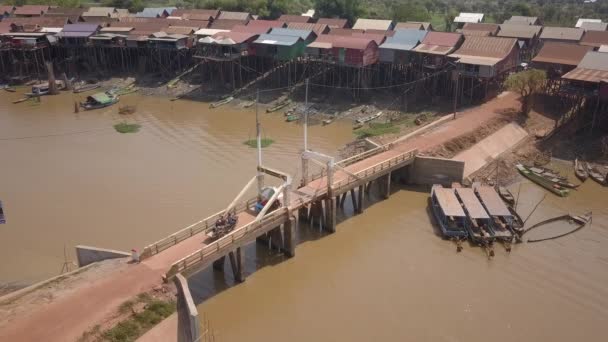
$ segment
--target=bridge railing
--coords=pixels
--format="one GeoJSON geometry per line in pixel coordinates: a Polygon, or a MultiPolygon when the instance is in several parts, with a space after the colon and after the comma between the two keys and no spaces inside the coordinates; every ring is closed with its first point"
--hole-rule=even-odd
{"type": "Polygon", "coordinates": [[[165,275],[167,280],[179,273],[183,272],[200,263],[207,261],[211,262],[215,260],[217,254],[228,250],[232,250],[238,247],[241,241],[252,235],[257,237],[256,232],[265,227],[276,227],[283,223],[287,214],[287,209],[283,208],[274,211],[268,214],[259,221],[254,221],[230,233],[210,244],[173,263],[170,269],[165,275]]]}
{"type": "MultiPolygon", "coordinates": [[[[225,209],[204,219],[194,223],[174,233],[151,244],[145,247],[141,255],[141,259],[144,259],[163,251],[199,233],[204,232],[214,227],[217,220],[221,215],[225,214],[225,209]]],[[[236,212],[239,213],[254,205],[257,200],[258,199],[254,198],[247,201],[239,203],[235,207],[236,212]]]]}
{"type": "Polygon", "coordinates": [[[368,158],[379,153],[386,151],[389,147],[389,145],[382,145],[384,146],[379,146],[359,154],[350,157],[337,162],[336,164],[339,166],[344,167],[351,165],[357,162],[368,158]]]}
{"type": "Polygon", "coordinates": [[[385,170],[390,169],[403,163],[411,160],[415,157],[417,153],[417,149],[415,149],[401,154],[360,171],[354,173],[359,179],[349,176],[343,179],[332,184],[332,189],[334,193],[340,193],[344,191],[349,189],[352,184],[357,182],[361,179],[366,179],[385,170]]]}

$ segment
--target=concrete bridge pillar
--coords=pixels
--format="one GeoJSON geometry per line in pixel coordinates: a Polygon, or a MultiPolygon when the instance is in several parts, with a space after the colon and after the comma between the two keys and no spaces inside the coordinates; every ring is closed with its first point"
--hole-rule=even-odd
{"type": "Polygon", "coordinates": [[[365,195],[364,196],[365,191],[364,190],[365,186],[363,185],[362,185],[358,187],[358,197],[357,201],[358,203],[356,213],[359,214],[363,212],[363,207],[364,203],[363,203],[365,195]]]}
{"type": "Polygon", "coordinates": [[[235,281],[240,283],[245,281],[244,268],[244,256],[241,248],[240,247],[235,250],[229,253],[229,256],[232,270],[235,281]]]}
{"type": "Polygon", "coordinates": [[[298,218],[291,217],[284,223],[283,230],[283,243],[284,241],[283,251],[286,256],[291,257],[295,256],[296,240],[296,231],[298,224],[298,218]]]}
{"type": "Polygon", "coordinates": [[[331,196],[331,197],[325,200],[325,207],[326,211],[325,212],[326,216],[325,220],[326,224],[326,230],[332,233],[336,232],[336,216],[337,202],[337,198],[333,196],[331,196]]]}

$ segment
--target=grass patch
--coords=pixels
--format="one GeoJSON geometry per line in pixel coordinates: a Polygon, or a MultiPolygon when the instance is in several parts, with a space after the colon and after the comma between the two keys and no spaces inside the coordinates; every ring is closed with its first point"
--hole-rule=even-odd
{"type": "MultiPolygon", "coordinates": [[[[269,146],[275,142],[275,141],[269,138],[262,138],[261,141],[261,147],[264,148],[269,146]]],[[[257,140],[255,139],[250,139],[243,142],[243,144],[253,148],[257,148],[257,140]]]]}
{"type": "Polygon", "coordinates": [[[391,123],[370,123],[368,127],[358,129],[353,132],[360,138],[372,137],[386,134],[397,133],[400,131],[400,128],[391,123]]]}
{"type": "Polygon", "coordinates": [[[114,125],[115,130],[120,133],[133,133],[138,132],[141,126],[138,124],[132,124],[124,122],[121,122],[121,123],[114,125]]]}
{"type": "MultiPolygon", "coordinates": [[[[118,342],[130,342],[134,341],[150,329],[172,314],[176,311],[176,303],[172,301],[168,301],[155,300],[149,296],[140,296],[137,297],[139,301],[147,303],[143,311],[132,316],[129,319],[119,323],[112,328],[105,331],[101,336],[103,341],[118,342]]],[[[133,305],[133,301],[129,304],[133,305]]],[[[130,302],[125,302],[125,304],[130,302]]]]}

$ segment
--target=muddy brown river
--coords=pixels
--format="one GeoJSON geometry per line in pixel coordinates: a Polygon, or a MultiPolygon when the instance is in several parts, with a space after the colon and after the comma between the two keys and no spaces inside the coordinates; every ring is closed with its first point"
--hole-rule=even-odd
{"type": "MultiPolygon", "coordinates": [[[[428,188],[395,187],[392,197],[384,201],[372,200],[362,215],[354,216],[348,203],[334,235],[321,234],[317,227],[302,225],[295,258],[287,259],[259,244],[251,244],[246,251],[247,282],[233,287],[232,276],[206,270],[189,279],[201,315],[209,320],[217,341],[574,341],[604,341],[608,331],[608,189],[589,181],[565,200],[549,194],[528,221],[532,223],[568,212],[579,214],[593,210],[593,224],[570,236],[549,242],[515,245],[510,255],[499,244],[494,259],[488,260],[481,249],[466,244],[463,252],[457,254],[454,245],[439,238],[427,210],[428,188]]],[[[33,282],[60,273],[65,245],[73,260],[73,245],[82,244],[123,250],[144,245],[223,208],[255,173],[255,151],[241,143],[255,135],[253,111],[227,107],[210,110],[206,104],[127,95],[120,103],[137,105],[137,113],[127,119],[143,126],[137,134],[118,134],[111,126],[124,120],[116,107],[73,114],[73,102],[80,97],[70,94],[43,98],[41,105],[10,103],[20,95],[0,93],[0,196],[8,223],[0,226],[0,284],[33,282]]],[[[277,142],[263,151],[265,164],[295,175],[299,166],[298,152],[302,145],[302,126],[285,123],[280,114],[262,114],[263,133],[277,142]]],[[[353,138],[349,122],[339,122],[310,128],[310,145],[317,150],[334,154],[339,147],[353,138]]],[[[525,218],[546,192],[523,180],[518,210],[525,218]]],[[[551,229],[536,232],[536,237],[551,233],[551,229]]],[[[511,188],[517,194],[518,183],[511,188]]]]}

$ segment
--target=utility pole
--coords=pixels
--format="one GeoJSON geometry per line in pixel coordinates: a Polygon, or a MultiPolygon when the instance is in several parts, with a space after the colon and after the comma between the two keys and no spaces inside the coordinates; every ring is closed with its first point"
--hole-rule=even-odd
{"type": "Polygon", "coordinates": [[[258,111],[259,103],[259,89],[257,89],[256,92],[255,115],[256,121],[256,129],[257,151],[257,164],[258,168],[257,173],[258,193],[262,193],[263,183],[263,173],[258,169],[262,166],[261,135],[261,126],[259,120],[259,109],[258,111]]]}
{"type": "Polygon", "coordinates": [[[305,81],[305,96],[304,119],[304,149],[303,153],[301,157],[302,161],[302,178],[301,185],[303,186],[308,183],[308,158],[305,154],[308,150],[307,134],[308,118],[308,99],[309,81],[308,77],[305,81]]]}

